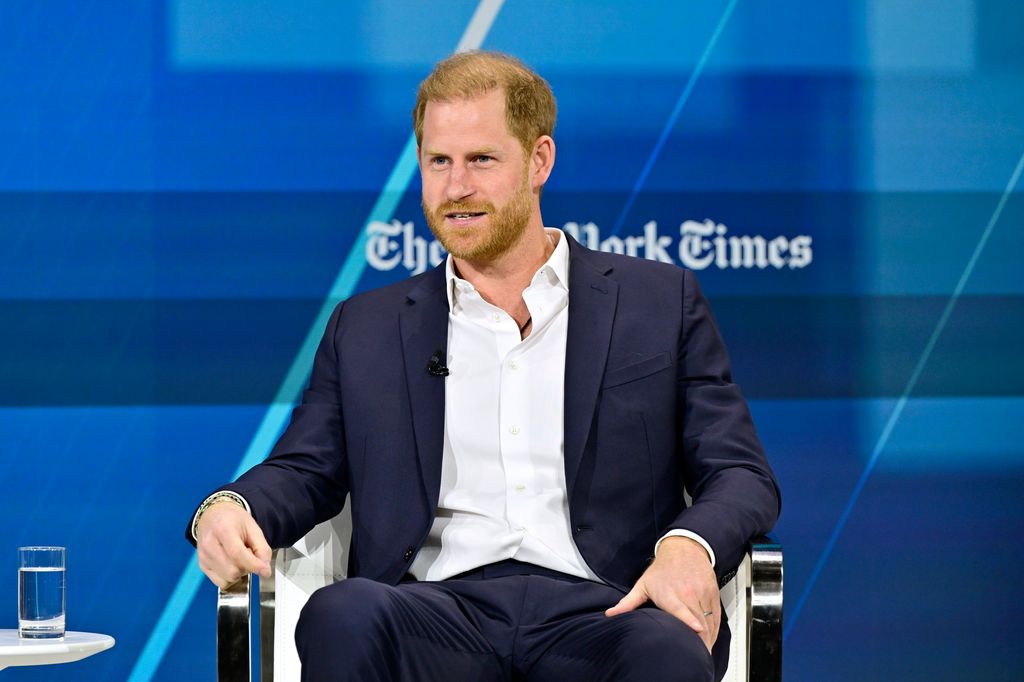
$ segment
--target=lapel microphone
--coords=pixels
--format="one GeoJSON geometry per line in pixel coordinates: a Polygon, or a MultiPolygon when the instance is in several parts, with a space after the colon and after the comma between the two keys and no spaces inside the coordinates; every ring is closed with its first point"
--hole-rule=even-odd
{"type": "Polygon", "coordinates": [[[442,348],[434,351],[427,365],[427,372],[432,376],[437,376],[441,377],[448,376],[450,372],[449,368],[443,364],[441,360],[443,353],[442,348]]]}

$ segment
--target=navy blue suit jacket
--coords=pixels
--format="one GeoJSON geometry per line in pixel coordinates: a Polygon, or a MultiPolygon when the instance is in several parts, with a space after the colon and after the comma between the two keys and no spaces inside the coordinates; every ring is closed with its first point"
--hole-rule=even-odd
{"type": "MultiPolygon", "coordinates": [[[[608,583],[628,590],[644,570],[658,538],[670,528],[687,528],[705,538],[715,551],[719,578],[736,569],[750,537],[771,530],[781,505],[777,487],[738,387],[731,382],[728,356],[693,273],[669,265],[587,250],[566,235],[570,246],[568,333],[565,374],[564,461],[573,538],[589,566],[608,583]],[[690,507],[684,503],[684,484],[694,500],[690,507]]],[[[443,266],[399,283],[352,297],[335,309],[316,354],[309,386],[270,457],[225,488],[243,494],[272,547],[290,546],[317,523],[337,515],[350,492],[353,523],[350,574],[393,584],[401,580],[432,525],[439,497],[443,441],[445,380],[425,370],[433,353],[447,345],[448,309],[443,266]]]]}

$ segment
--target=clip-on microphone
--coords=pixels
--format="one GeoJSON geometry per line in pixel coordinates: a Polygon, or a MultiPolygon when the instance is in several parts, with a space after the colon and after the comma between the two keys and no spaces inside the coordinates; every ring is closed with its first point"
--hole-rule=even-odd
{"type": "Polygon", "coordinates": [[[444,352],[440,349],[434,351],[429,361],[426,370],[432,376],[437,376],[441,377],[448,376],[450,372],[449,368],[443,364],[441,360],[443,353],[444,352]]]}

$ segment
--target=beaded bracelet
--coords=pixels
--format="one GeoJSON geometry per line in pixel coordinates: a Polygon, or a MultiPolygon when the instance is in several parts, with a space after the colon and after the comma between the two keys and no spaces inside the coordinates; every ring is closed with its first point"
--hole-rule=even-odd
{"type": "Polygon", "coordinates": [[[197,532],[199,521],[202,516],[210,507],[219,502],[226,501],[232,502],[244,509],[248,509],[242,497],[236,493],[229,491],[221,491],[211,495],[204,500],[199,507],[195,515],[191,528],[193,539],[198,540],[197,532]]]}

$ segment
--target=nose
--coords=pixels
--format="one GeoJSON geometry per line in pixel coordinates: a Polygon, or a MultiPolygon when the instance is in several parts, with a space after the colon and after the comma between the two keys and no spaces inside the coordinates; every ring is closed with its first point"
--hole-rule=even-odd
{"type": "Polygon", "coordinates": [[[456,163],[451,166],[449,171],[445,188],[445,196],[448,201],[460,201],[472,195],[474,191],[471,186],[471,183],[466,168],[460,164],[456,163]]]}

